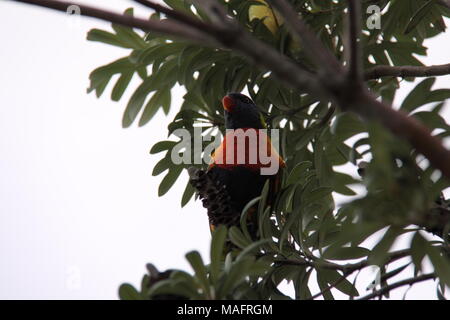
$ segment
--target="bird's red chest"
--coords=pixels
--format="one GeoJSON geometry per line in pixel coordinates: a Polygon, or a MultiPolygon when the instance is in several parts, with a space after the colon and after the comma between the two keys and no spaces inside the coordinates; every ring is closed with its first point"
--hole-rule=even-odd
{"type": "Polygon", "coordinates": [[[281,158],[272,144],[270,139],[265,130],[250,128],[242,128],[244,129],[228,130],[221,145],[217,148],[212,156],[212,161],[209,167],[216,166],[231,169],[236,166],[241,166],[256,170],[266,167],[270,167],[273,161],[277,161],[279,166],[284,166],[284,162],[281,158]]]}

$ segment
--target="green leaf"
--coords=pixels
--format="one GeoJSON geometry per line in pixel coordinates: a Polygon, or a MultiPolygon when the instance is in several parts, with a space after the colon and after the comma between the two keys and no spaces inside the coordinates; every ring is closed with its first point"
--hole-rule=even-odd
{"type": "Polygon", "coordinates": [[[400,107],[400,109],[405,111],[410,112],[414,110],[424,104],[425,98],[429,95],[431,88],[435,82],[436,78],[427,78],[418,84],[408,95],[404,100],[400,107]]]}
{"type": "Polygon", "coordinates": [[[297,143],[295,147],[295,150],[300,150],[306,147],[311,141],[314,137],[317,131],[317,130],[314,126],[303,131],[302,135],[300,135],[300,138],[297,143]]]}
{"type": "Polygon", "coordinates": [[[174,184],[180,175],[182,171],[183,167],[181,166],[174,166],[169,169],[169,171],[165,177],[164,177],[159,186],[158,192],[158,196],[162,196],[167,193],[174,184]]]}
{"type": "Polygon", "coordinates": [[[340,141],[344,141],[353,136],[359,133],[367,131],[366,125],[354,114],[346,112],[337,115],[335,120],[332,125],[330,130],[334,137],[340,141]]]}
{"type": "Polygon", "coordinates": [[[432,263],[437,276],[439,277],[440,282],[444,284],[450,288],[450,259],[447,253],[442,253],[439,248],[429,245],[427,251],[428,256],[432,263]]]}
{"type": "Polygon", "coordinates": [[[424,111],[422,112],[417,112],[412,115],[412,116],[416,118],[423,123],[428,127],[432,129],[439,128],[446,129],[447,131],[450,127],[446,122],[446,121],[442,116],[435,112],[429,111],[424,111]]]}
{"type": "Polygon", "coordinates": [[[132,48],[129,44],[125,42],[121,39],[115,34],[103,30],[97,29],[93,29],[89,31],[87,36],[87,40],[92,41],[100,42],[119,47],[126,48],[132,48]]]}
{"type": "Polygon", "coordinates": [[[207,275],[207,271],[202,259],[200,255],[197,251],[192,251],[186,254],[186,258],[189,262],[195,273],[203,288],[205,292],[205,293],[209,294],[209,281],[207,275]]]}
{"type": "Polygon", "coordinates": [[[312,296],[311,292],[308,285],[309,279],[311,272],[314,269],[310,269],[310,271],[306,272],[306,268],[305,268],[298,273],[298,276],[294,283],[295,286],[296,296],[295,295],[296,300],[306,300],[311,298],[312,296]]]}
{"type": "Polygon", "coordinates": [[[408,262],[408,263],[397,268],[393,270],[382,275],[382,281],[387,281],[387,280],[392,278],[399,274],[403,271],[409,266],[410,266],[411,262],[408,262]]]}
{"type": "Polygon", "coordinates": [[[170,107],[171,96],[170,95],[170,91],[162,89],[156,92],[151,98],[145,107],[144,111],[141,117],[139,122],[139,126],[142,126],[148,123],[153,117],[161,106],[167,115],[167,113],[170,107]]]}
{"type": "Polygon", "coordinates": [[[284,241],[288,238],[289,232],[291,228],[301,217],[301,215],[302,211],[300,206],[296,208],[295,208],[293,212],[288,215],[286,223],[282,226],[281,233],[281,235],[279,239],[279,249],[282,250],[283,245],[284,241]]]}
{"type": "Polygon", "coordinates": [[[320,202],[331,195],[332,189],[333,188],[327,187],[319,187],[304,195],[304,202],[309,204],[315,202],[319,201],[320,202]]]}
{"type": "Polygon", "coordinates": [[[122,73],[122,74],[119,78],[114,87],[111,94],[111,99],[114,101],[119,101],[123,95],[131,80],[134,74],[133,70],[128,72],[122,73]]]}
{"type": "Polygon", "coordinates": [[[389,227],[389,228],[378,243],[372,250],[369,256],[369,260],[372,264],[380,266],[384,264],[388,256],[389,250],[392,246],[397,238],[401,234],[401,230],[394,227],[389,227]]]}
{"type": "Polygon", "coordinates": [[[126,284],[122,284],[119,288],[119,298],[122,300],[142,300],[142,298],[140,294],[131,284],[125,283],[126,284]]]}
{"type": "Polygon", "coordinates": [[[320,185],[328,186],[334,174],[331,164],[329,162],[325,152],[324,153],[323,140],[319,140],[315,142],[314,151],[314,168],[315,166],[317,176],[319,180],[320,185]]]}
{"type": "Polygon", "coordinates": [[[298,182],[299,179],[302,174],[308,169],[312,167],[312,163],[309,161],[302,161],[295,166],[289,174],[288,179],[287,177],[286,185],[294,184],[294,183],[298,182]]]}
{"type": "Polygon", "coordinates": [[[246,277],[250,269],[254,263],[253,259],[247,258],[248,259],[243,259],[234,263],[231,267],[228,274],[226,275],[225,280],[218,290],[219,294],[218,293],[219,298],[224,298],[228,296],[231,292],[233,288],[237,287],[246,277]]]}
{"type": "Polygon", "coordinates": [[[264,244],[268,243],[271,240],[267,239],[261,239],[249,245],[237,256],[236,261],[240,261],[241,260],[247,255],[248,255],[254,251],[255,251],[261,247],[264,244]]]}
{"type": "MultiPolygon", "coordinates": [[[[127,27],[113,23],[112,26],[113,29],[116,33],[121,42],[126,44],[127,46],[131,48],[138,49],[144,48],[146,44],[142,37],[140,35],[133,31],[132,27],[127,27]]],[[[133,8],[128,8],[123,14],[133,16],[133,8]]]]}
{"type": "Polygon", "coordinates": [[[161,152],[166,151],[173,148],[177,143],[178,142],[166,140],[165,141],[161,141],[154,144],[150,151],[150,154],[156,154],[161,152]]]}
{"type": "Polygon", "coordinates": [[[171,274],[171,278],[166,280],[159,281],[152,286],[149,291],[148,294],[151,298],[155,296],[162,295],[173,295],[182,296],[187,298],[196,299],[205,298],[198,293],[197,286],[192,286],[190,282],[183,279],[172,279],[175,272],[171,274]]]}
{"type": "Polygon", "coordinates": [[[353,284],[350,282],[342,275],[338,271],[332,270],[321,269],[323,270],[318,271],[318,278],[321,277],[321,282],[330,285],[334,285],[336,289],[349,296],[359,296],[359,293],[353,284]]]}
{"type": "Polygon", "coordinates": [[[246,247],[251,243],[244,235],[240,229],[234,226],[230,228],[229,235],[231,242],[240,248],[244,249],[246,247]]]}
{"type": "Polygon", "coordinates": [[[195,190],[191,184],[190,181],[188,181],[184,192],[182,196],[181,205],[182,208],[188,203],[194,194],[195,192],[195,190]]]}
{"type": "Polygon", "coordinates": [[[439,286],[438,285],[436,289],[438,300],[445,301],[447,300],[445,296],[442,292],[439,286]]]}
{"type": "Polygon", "coordinates": [[[171,167],[172,163],[170,157],[167,157],[166,155],[166,157],[162,159],[157,163],[153,169],[152,174],[154,176],[156,176],[160,174],[171,167]]]}
{"type": "Polygon", "coordinates": [[[416,27],[431,11],[436,2],[435,0],[430,0],[425,3],[415,12],[407,26],[404,32],[405,34],[409,34],[416,27]]]}
{"type": "Polygon", "coordinates": [[[322,294],[325,300],[334,300],[333,293],[332,295],[331,290],[328,290],[329,286],[326,278],[324,272],[326,272],[326,270],[318,270],[317,273],[317,282],[319,286],[321,292],[323,292],[322,294]]]}
{"type": "Polygon", "coordinates": [[[129,127],[134,121],[138,115],[148,95],[151,91],[155,90],[154,85],[154,79],[151,75],[141,83],[135,91],[131,97],[128,103],[123,116],[122,122],[122,126],[125,128],[129,127]]]}
{"type": "Polygon", "coordinates": [[[427,96],[426,95],[424,102],[423,100],[423,104],[425,104],[433,102],[442,102],[448,100],[446,99],[450,99],[450,89],[439,89],[431,91],[427,96]]]}
{"type": "Polygon", "coordinates": [[[227,235],[227,228],[221,224],[213,233],[211,243],[210,256],[211,260],[210,269],[212,283],[216,283],[219,277],[220,269],[223,259],[224,251],[224,247],[227,235]]]}
{"type": "Polygon", "coordinates": [[[247,203],[245,207],[243,208],[240,219],[240,223],[241,229],[243,232],[243,234],[248,241],[251,241],[251,237],[247,227],[249,220],[248,214],[249,214],[251,208],[254,206],[260,201],[261,197],[256,197],[258,198],[253,199],[247,203]]]}
{"type": "Polygon", "coordinates": [[[427,243],[426,241],[420,233],[421,232],[416,232],[411,242],[411,255],[412,261],[414,264],[416,271],[421,271],[422,269],[422,264],[423,260],[425,257],[426,253],[427,243]]]}
{"type": "Polygon", "coordinates": [[[336,248],[332,246],[328,248],[327,249],[323,254],[323,258],[331,260],[342,260],[359,259],[367,256],[370,252],[371,251],[367,249],[362,247],[344,247],[336,248]]]}
{"type": "MultiPolygon", "coordinates": [[[[90,81],[90,85],[86,92],[90,93],[95,89],[97,97],[100,97],[111,79],[115,74],[129,74],[134,72],[134,66],[127,57],[125,57],[112,62],[106,65],[100,67],[91,72],[89,77],[90,81]]],[[[117,88],[115,95],[119,94],[118,90],[123,88],[117,88]]],[[[120,87],[125,80],[123,79],[119,85],[120,87]]]]}

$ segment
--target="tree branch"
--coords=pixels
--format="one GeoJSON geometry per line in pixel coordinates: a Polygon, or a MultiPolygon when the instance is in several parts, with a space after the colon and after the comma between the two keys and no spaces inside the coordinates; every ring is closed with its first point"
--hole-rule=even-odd
{"type": "Polygon", "coordinates": [[[397,282],[393,284],[389,285],[374,292],[358,299],[356,300],[369,300],[383,295],[397,288],[404,286],[411,285],[436,278],[436,276],[433,272],[429,274],[425,274],[420,276],[414,277],[397,282]]]}
{"type": "Polygon", "coordinates": [[[361,20],[361,5],[360,0],[348,0],[348,35],[347,39],[348,43],[348,60],[349,68],[348,72],[349,80],[354,82],[356,84],[361,84],[363,79],[362,66],[362,57],[360,48],[361,20]]]}
{"type": "Polygon", "coordinates": [[[217,43],[214,39],[202,32],[200,32],[189,26],[178,22],[174,20],[155,21],[151,20],[146,20],[128,15],[120,14],[89,6],[70,2],[51,0],[12,0],[14,1],[48,8],[64,12],[66,12],[69,7],[74,5],[79,7],[81,10],[80,14],[84,16],[96,18],[106,21],[111,22],[130,27],[153,32],[163,35],[167,35],[188,40],[206,45],[213,45],[217,43]]]}
{"type": "MultiPolygon", "coordinates": [[[[321,268],[341,271],[345,274],[349,274],[367,267],[371,265],[368,259],[366,259],[356,263],[346,264],[339,264],[326,261],[317,260],[311,261],[301,261],[288,259],[286,260],[279,260],[273,261],[281,264],[292,265],[304,266],[308,266],[316,268],[321,268]]],[[[388,264],[409,256],[411,253],[411,249],[404,249],[389,253],[386,264],[388,264]]],[[[317,259],[319,258],[313,257],[317,259]]]]}
{"type": "Polygon", "coordinates": [[[365,80],[375,79],[383,77],[426,77],[435,76],[450,75],[450,62],[449,64],[428,66],[394,66],[382,65],[373,67],[369,69],[365,72],[365,80]]]}

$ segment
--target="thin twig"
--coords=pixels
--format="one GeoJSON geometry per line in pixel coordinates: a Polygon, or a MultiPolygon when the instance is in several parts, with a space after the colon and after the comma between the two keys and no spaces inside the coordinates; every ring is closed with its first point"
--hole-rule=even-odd
{"type": "Polygon", "coordinates": [[[420,276],[414,277],[397,282],[380,289],[372,293],[355,300],[369,300],[374,298],[379,297],[397,288],[404,286],[411,285],[436,278],[436,275],[433,273],[428,273],[430,274],[425,274],[420,276]]]}
{"type": "Polygon", "coordinates": [[[395,66],[381,65],[373,67],[369,69],[365,72],[365,79],[367,80],[376,79],[384,77],[399,77],[403,78],[408,77],[422,77],[441,76],[450,74],[450,62],[449,64],[426,66],[395,66]]]}
{"type": "MultiPolygon", "coordinates": [[[[339,270],[345,273],[351,273],[355,271],[360,270],[367,267],[371,265],[371,262],[367,259],[361,261],[356,263],[346,264],[339,264],[321,260],[313,256],[312,257],[313,261],[305,260],[301,261],[289,259],[281,259],[274,261],[278,263],[287,265],[310,266],[315,268],[319,268],[335,270],[339,270]]],[[[389,253],[386,263],[387,264],[391,263],[406,257],[411,254],[411,249],[404,249],[389,253]]]]}

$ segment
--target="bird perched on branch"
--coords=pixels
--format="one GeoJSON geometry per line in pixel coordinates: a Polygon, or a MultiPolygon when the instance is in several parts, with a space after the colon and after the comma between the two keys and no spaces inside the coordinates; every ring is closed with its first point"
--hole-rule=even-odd
{"type": "MultiPolygon", "coordinates": [[[[212,159],[207,170],[193,168],[189,169],[190,180],[203,202],[203,206],[207,209],[211,231],[219,225],[234,226],[239,225],[241,214],[246,205],[253,199],[259,196],[267,180],[269,180],[269,195],[274,195],[280,186],[281,169],[285,167],[284,161],[275,149],[267,132],[267,127],[263,117],[258,108],[250,98],[240,93],[230,93],[222,99],[224,113],[226,134],[221,144],[212,155],[212,159]]],[[[255,206],[249,209],[247,227],[253,237],[255,237],[257,230],[255,206]]]]}

